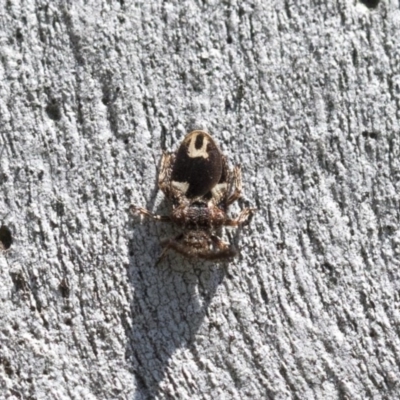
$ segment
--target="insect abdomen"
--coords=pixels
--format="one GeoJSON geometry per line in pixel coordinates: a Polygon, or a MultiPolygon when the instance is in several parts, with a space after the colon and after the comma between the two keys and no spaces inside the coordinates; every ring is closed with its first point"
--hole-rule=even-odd
{"type": "Polygon", "coordinates": [[[186,136],[178,150],[176,156],[172,171],[171,179],[174,186],[181,189],[188,198],[200,197],[206,195],[220,180],[222,173],[222,155],[218,147],[215,142],[209,134],[203,131],[193,131],[186,136]]]}

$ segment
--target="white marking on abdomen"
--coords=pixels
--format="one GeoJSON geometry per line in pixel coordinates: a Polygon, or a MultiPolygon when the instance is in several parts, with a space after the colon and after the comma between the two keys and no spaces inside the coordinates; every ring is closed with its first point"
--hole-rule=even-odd
{"type": "Polygon", "coordinates": [[[185,195],[189,187],[189,183],[188,182],[184,182],[172,181],[171,183],[173,187],[180,191],[185,195]]]}

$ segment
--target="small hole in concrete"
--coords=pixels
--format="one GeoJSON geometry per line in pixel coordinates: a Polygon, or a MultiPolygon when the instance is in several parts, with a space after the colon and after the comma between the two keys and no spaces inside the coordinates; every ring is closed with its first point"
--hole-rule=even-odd
{"type": "Polygon", "coordinates": [[[367,7],[371,9],[376,8],[378,5],[380,0],[361,0],[359,1],[367,7]]]}
{"type": "Polygon", "coordinates": [[[6,250],[10,248],[13,242],[12,235],[11,231],[10,230],[7,226],[3,225],[0,228],[0,249],[6,250]]]}
{"type": "Polygon", "coordinates": [[[46,113],[48,114],[49,118],[53,120],[58,121],[61,119],[61,110],[59,104],[55,101],[53,101],[47,105],[46,108],[46,113]]]}
{"type": "Polygon", "coordinates": [[[363,137],[366,138],[376,139],[378,138],[378,134],[377,132],[369,131],[363,131],[362,134],[363,137]]]}
{"type": "Polygon", "coordinates": [[[20,29],[18,28],[16,31],[16,36],[17,40],[21,42],[22,40],[23,42],[23,35],[20,29]]]}

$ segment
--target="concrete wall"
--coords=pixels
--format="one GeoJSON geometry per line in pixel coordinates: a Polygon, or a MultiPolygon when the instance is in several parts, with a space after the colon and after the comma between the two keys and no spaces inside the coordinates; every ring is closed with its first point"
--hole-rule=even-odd
{"type": "Polygon", "coordinates": [[[0,4],[0,239],[4,246],[0,256],[0,399],[396,399],[400,392],[400,267],[399,191],[400,181],[400,6],[397,0],[383,0],[373,9],[354,0],[320,1],[315,0],[237,1],[196,0],[180,1],[88,1],[3,0],[0,4]],[[175,150],[185,133],[194,128],[209,129],[231,162],[243,164],[244,198],[231,209],[234,216],[247,204],[259,208],[254,220],[240,234],[226,231],[225,235],[242,249],[240,257],[229,263],[193,262],[172,253],[157,266],[161,238],[175,234],[175,228],[131,217],[127,209],[132,202],[165,213],[169,207],[157,189],[156,176],[162,150],[175,150]]]}

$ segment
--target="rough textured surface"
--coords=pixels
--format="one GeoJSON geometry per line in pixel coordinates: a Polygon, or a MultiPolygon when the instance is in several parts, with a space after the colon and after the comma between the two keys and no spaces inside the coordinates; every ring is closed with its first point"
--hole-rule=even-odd
{"type": "MultiPolygon", "coordinates": [[[[247,1],[85,1],[3,0],[0,5],[0,223],[11,230],[14,244],[0,256],[0,399],[396,399],[400,392],[400,243],[399,214],[400,163],[400,2],[387,0],[371,10],[353,0],[324,1],[247,1]],[[245,189],[243,204],[255,205],[260,211],[241,235],[229,234],[242,248],[241,257],[227,265],[187,261],[172,253],[161,265],[154,266],[160,238],[171,234],[175,229],[149,222],[141,224],[127,213],[131,202],[164,212],[167,207],[156,187],[157,166],[162,149],[175,149],[187,130],[197,127],[209,129],[233,163],[242,163],[245,189]]],[[[5,228],[0,235],[7,248],[5,228]]]]}

